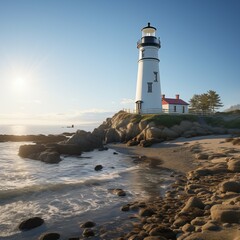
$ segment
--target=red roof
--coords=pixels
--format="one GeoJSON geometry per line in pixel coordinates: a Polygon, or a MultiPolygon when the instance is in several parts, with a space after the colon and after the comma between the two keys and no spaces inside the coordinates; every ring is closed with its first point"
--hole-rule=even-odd
{"type": "Polygon", "coordinates": [[[162,105],[168,104],[177,105],[189,105],[189,104],[182,100],[183,99],[169,98],[162,98],[162,105]]]}

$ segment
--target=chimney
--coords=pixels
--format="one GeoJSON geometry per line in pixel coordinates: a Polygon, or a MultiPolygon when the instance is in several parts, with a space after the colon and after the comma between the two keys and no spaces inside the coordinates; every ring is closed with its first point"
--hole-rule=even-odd
{"type": "Polygon", "coordinates": [[[176,99],[179,99],[179,94],[176,94],[176,99]]]}
{"type": "Polygon", "coordinates": [[[165,94],[162,94],[162,99],[165,99],[165,94]]]}

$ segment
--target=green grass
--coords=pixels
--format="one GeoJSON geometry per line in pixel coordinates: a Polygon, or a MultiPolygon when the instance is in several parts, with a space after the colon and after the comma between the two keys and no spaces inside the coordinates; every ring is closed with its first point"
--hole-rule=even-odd
{"type": "Polygon", "coordinates": [[[234,128],[240,128],[240,118],[238,118],[230,120],[227,121],[223,119],[223,118],[218,115],[219,116],[206,117],[204,118],[207,124],[208,124],[215,127],[234,128]]]}
{"type": "Polygon", "coordinates": [[[164,126],[169,127],[180,124],[183,120],[193,121],[197,121],[198,117],[193,115],[176,115],[152,114],[146,114],[142,115],[135,115],[131,122],[138,123],[141,121],[153,122],[157,125],[160,126],[164,126]]]}

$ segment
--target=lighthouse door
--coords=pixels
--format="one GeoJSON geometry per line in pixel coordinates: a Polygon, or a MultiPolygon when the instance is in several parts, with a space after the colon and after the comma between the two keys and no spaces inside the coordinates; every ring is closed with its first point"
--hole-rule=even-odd
{"type": "Polygon", "coordinates": [[[141,113],[142,103],[142,101],[137,101],[136,104],[136,113],[139,114],[141,113]]]}

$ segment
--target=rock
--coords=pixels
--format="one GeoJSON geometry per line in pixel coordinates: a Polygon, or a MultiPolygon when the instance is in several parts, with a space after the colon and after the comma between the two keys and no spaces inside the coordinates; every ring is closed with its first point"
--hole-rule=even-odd
{"type": "Polygon", "coordinates": [[[191,232],[195,231],[195,227],[192,225],[188,223],[186,224],[182,227],[182,231],[185,232],[191,232]]]}
{"type": "Polygon", "coordinates": [[[46,147],[44,145],[40,144],[34,144],[36,145],[31,144],[29,145],[21,145],[19,148],[19,153],[18,153],[20,157],[26,158],[30,158],[35,159],[37,160],[40,153],[46,150],[46,147]]]}
{"type": "Polygon", "coordinates": [[[99,171],[103,169],[103,166],[101,165],[96,165],[94,169],[95,171],[99,171]]]}
{"type": "Polygon", "coordinates": [[[141,140],[139,144],[139,146],[144,147],[149,147],[153,145],[154,144],[159,143],[163,141],[163,139],[149,139],[147,140],[141,140]]]}
{"type": "Polygon", "coordinates": [[[98,147],[98,151],[107,151],[108,149],[108,147],[103,146],[99,148],[98,147]]]}
{"type": "Polygon", "coordinates": [[[150,231],[149,235],[152,236],[162,236],[166,238],[167,239],[176,239],[176,234],[169,228],[163,226],[159,226],[159,227],[154,228],[150,231]]]}
{"type": "Polygon", "coordinates": [[[162,138],[165,138],[169,140],[170,139],[174,139],[178,137],[179,135],[179,134],[171,129],[165,127],[162,132],[162,138]]]}
{"type": "Polygon", "coordinates": [[[154,211],[150,208],[143,208],[139,210],[139,215],[142,217],[148,217],[153,215],[154,213],[154,211]]]}
{"type": "Polygon", "coordinates": [[[219,231],[220,229],[221,228],[217,225],[211,222],[208,222],[202,226],[202,231],[219,231]]]}
{"type": "Polygon", "coordinates": [[[54,151],[45,151],[41,153],[40,154],[38,158],[40,160],[46,163],[51,163],[51,164],[55,163],[59,163],[61,161],[60,154],[58,152],[54,151]]]}
{"type": "Polygon", "coordinates": [[[82,228],[91,228],[97,225],[95,224],[97,223],[95,223],[91,221],[88,221],[83,223],[79,226],[82,228]]]}
{"type": "Polygon", "coordinates": [[[145,237],[144,240],[168,240],[164,237],[160,236],[147,236],[149,237],[145,237]]]}
{"type": "Polygon", "coordinates": [[[81,234],[85,237],[88,237],[95,236],[95,234],[93,230],[89,229],[84,229],[83,234],[81,234]]]}
{"type": "Polygon", "coordinates": [[[225,181],[220,184],[220,188],[221,192],[231,192],[240,193],[240,183],[239,181],[229,180],[227,181],[225,181]]]}
{"type": "Polygon", "coordinates": [[[39,240],[56,240],[60,239],[60,234],[58,233],[46,233],[42,234],[39,238],[39,240]]]}
{"type": "Polygon", "coordinates": [[[94,149],[102,147],[103,137],[105,136],[101,136],[97,130],[93,131],[93,133],[87,132],[82,130],[78,130],[75,134],[66,141],[66,144],[78,145],[79,147],[79,151],[90,151],[94,149]]]}
{"type": "MultiPolygon", "coordinates": [[[[81,147],[79,146],[81,145],[75,144],[69,144],[71,143],[66,144],[60,143],[58,143],[54,145],[56,149],[56,151],[60,154],[78,155],[81,155],[82,151],[81,147]]],[[[48,145],[47,146],[48,148],[48,145]]]]}
{"type": "Polygon", "coordinates": [[[190,210],[191,208],[195,208],[204,209],[205,205],[203,203],[199,198],[195,197],[190,197],[184,207],[181,211],[182,212],[186,212],[190,210]]]}
{"type": "Polygon", "coordinates": [[[139,144],[139,141],[138,141],[134,139],[136,138],[132,139],[127,142],[127,146],[135,146],[139,144]]]}
{"type": "Polygon", "coordinates": [[[151,139],[161,139],[162,137],[162,130],[156,127],[149,127],[151,128],[147,128],[145,132],[145,138],[146,140],[151,139]]]}
{"type": "Polygon", "coordinates": [[[121,211],[124,211],[125,212],[130,210],[130,206],[129,205],[125,205],[121,207],[121,211]]]}
{"type": "Polygon", "coordinates": [[[240,223],[240,210],[239,206],[233,205],[225,205],[217,204],[213,206],[212,207],[210,210],[211,214],[211,218],[214,220],[224,223],[240,223]]]}
{"type": "Polygon", "coordinates": [[[113,128],[109,128],[106,133],[105,136],[105,142],[107,143],[120,142],[121,140],[120,136],[117,130],[118,129],[113,128]]]}
{"type": "Polygon", "coordinates": [[[126,192],[124,190],[120,189],[109,189],[110,192],[118,196],[126,196],[126,192]]]}
{"type": "Polygon", "coordinates": [[[232,171],[233,172],[240,172],[240,158],[236,159],[230,159],[227,164],[228,170],[232,171]]]}
{"type": "Polygon", "coordinates": [[[191,223],[192,225],[201,226],[205,224],[206,223],[206,219],[205,219],[202,217],[197,217],[191,221],[191,223]]]}
{"type": "Polygon", "coordinates": [[[197,153],[196,155],[195,153],[195,158],[199,160],[207,160],[209,156],[208,154],[201,153],[197,153]]]}
{"type": "Polygon", "coordinates": [[[25,220],[19,224],[18,229],[19,227],[19,230],[23,231],[30,230],[37,227],[41,226],[44,222],[44,220],[42,218],[38,217],[32,217],[34,218],[30,218],[26,220],[25,220]]]}

